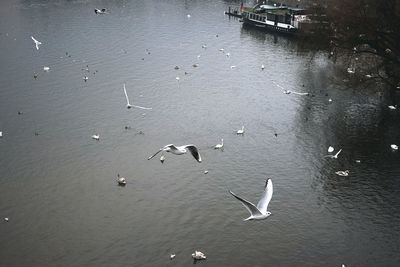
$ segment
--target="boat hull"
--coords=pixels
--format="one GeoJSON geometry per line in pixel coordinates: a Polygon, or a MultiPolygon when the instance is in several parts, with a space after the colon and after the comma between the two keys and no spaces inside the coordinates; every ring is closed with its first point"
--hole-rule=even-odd
{"type": "Polygon", "coordinates": [[[287,27],[287,28],[275,25],[272,25],[264,23],[260,21],[253,20],[246,18],[243,17],[243,23],[249,25],[265,30],[271,32],[275,32],[292,35],[296,35],[298,33],[298,29],[296,28],[291,28],[287,27]]]}

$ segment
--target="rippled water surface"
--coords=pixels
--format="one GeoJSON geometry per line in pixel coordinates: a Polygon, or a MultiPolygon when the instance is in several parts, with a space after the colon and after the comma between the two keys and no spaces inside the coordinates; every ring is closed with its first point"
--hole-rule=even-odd
{"type": "Polygon", "coordinates": [[[5,0],[0,2],[0,129],[3,133],[0,144],[0,266],[187,266],[192,264],[191,254],[195,249],[204,252],[208,259],[197,264],[216,266],[342,266],[398,266],[400,231],[400,153],[391,151],[390,143],[400,144],[399,111],[388,111],[385,99],[373,88],[356,90],[343,84],[341,74],[321,54],[314,57],[294,39],[265,33],[241,25],[238,20],[222,14],[231,5],[238,5],[239,1],[167,1],[5,0]],[[250,201],[257,202],[267,177],[273,180],[274,194],[269,206],[272,216],[262,221],[241,221],[249,215],[244,207],[227,192],[231,190],[250,201]],[[193,144],[199,147],[203,162],[198,164],[190,155],[178,156],[167,154],[163,165],[156,156],[152,161],[146,159],[165,144],[193,144]],[[151,110],[127,109],[123,89],[124,82],[132,104],[154,108],[151,110]],[[338,159],[324,158],[330,145],[343,150],[338,159]],[[293,91],[308,92],[314,96],[286,95],[276,84],[293,91]],[[127,185],[121,188],[116,182],[117,173],[127,178],[127,185]],[[104,15],[96,15],[92,10],[105,7],[109,11],[104,15]],[[335,171],[350,170],[349,177],[336,176],[335,171]],[[225,151],[212,149],[224,138],[225,151]],[[37,52],[30,35],[43,43],[37,52]],[[245,128],[244,137],[234,134],[243,124],[245,128]],[[101,134],[99,142],[90,138],[95,133],[101,134]],[[177,255],[173,261],[168,258],[171,252],[177,255]],[[42,71],[44,66],[51,67],[49,72],[42,71]]]}

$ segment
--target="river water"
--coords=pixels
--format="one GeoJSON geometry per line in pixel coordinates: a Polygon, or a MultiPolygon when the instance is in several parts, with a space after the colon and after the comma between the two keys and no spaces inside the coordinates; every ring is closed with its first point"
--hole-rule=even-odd
{"type": "Polygon", "coordinates": [[[315,57],[294,39],[261,32],[224,15],[229,6],[238,5],[239,1],[172,1],[4,0],[0,2],[0,129],[3,133],[0,143],[0,266],[191,266],[191,254],[196,250],[204,251],[208,260],[196,264],[212,266],[365,266],[398,266],[400,237],[400,153],[390,150],[390,144],[400,144],[400,112],[387,109],[388,102],[376,88],[355,89],[343,82],[342,72],[317,53],[315,57]],[[268,208],[273,214],[263,221],[242,221],[249,216],[245,208],[229,194],[228,189],[256,204],[262,192],[266,178],[272,178],[274,193],[268,208]],[[203,162],[198,164],[190,155],[175,156],[168,153],[162,165],[158,156],[151,160],[146,159],[163,146],[170,143],[181,145],[193,143],[198,146],[203,162]],[[124,82],[132,103],[153,109],[127,109],[123,89],[124,82]],[[324,158],[330,145],[343,150],[337,159],[324,158]],[[297,92],[310,92],[313,96],[284,94],[279,86],[297,92]],[[127,178],[127,185],[121,188],[116,182],[117,173],[127,178]],[[224,151],[212,149],[222,137],[224,141],[224,151]],[[107,7],[107,14],[95,15],[93,9],[107,7]],[[349,176],[343,177],[334,174],[339,170],[349,170],[349,176]],[[39,50],[35,49],[31,36],[42,42],[39,50]],[[246,131],[242,137],[234,134],[243,124],[246,131]],[[101,136],[99,142],[90,138],[95,132],[101,136]],[[168,259],[171,253],[178,255],[172,260],[168,259]],[[51,67],[48,72],[43,71],[44,66],[51,67]]]}

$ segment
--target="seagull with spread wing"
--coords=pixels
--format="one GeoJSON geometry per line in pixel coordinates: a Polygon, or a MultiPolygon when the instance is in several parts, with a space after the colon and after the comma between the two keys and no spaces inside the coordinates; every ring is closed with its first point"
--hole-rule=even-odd
{"type": "Polygon", "coordinates": [[[268,178],[266,181],[265,187],[264,188],[264,192],[256,207],[253,203],[252,203],[236,195],[231,191],[229,191],[232,195],[242,203],[245,208],[249,211],[251,215],[247,218],[243,220],[245,221],[250,220],[261,220],[266,218],[271,215],[271,212],[267,211],[268,205],[272,197],[273,191],[273,189],[272,180],[268,178]]]}
{"type": "Polygon", "coordinates": [[[326,155],[325,157],[333,158],[337,159],[339,154],[341,153],[342,149],[341,149],[334,155],[326,155]]]}
{"type": "Polygon", "coordinates": [[[32,35],[31,38],[34,42],[37,50],[39,50],[39,45],[43,44],[42,43],[34,38],[32,35]]]}
{"type": "Polygon", "coordinates": [[[132,107],[143,109],[150,110],[153,108],[148,108],[135,105],[130,104],[126,89],[125,84],[123,86],[125,95],[127,102],[127,108],[130,109],[132,107]]]}
{"type": "Polygon", "coordinates": [[[198,150],[197,147],[192,144],[180,146],[176,146],[172,144],[168,144],[170,145],[167,145],[162,148],[153,155],[148,158],[148,160],[152,159],[154,157],[159,153],[162,151],[171,152],[172,154],[179,155],[186,154],[188,150],[196,160],[200,163],[202,160],[198,150]]]}

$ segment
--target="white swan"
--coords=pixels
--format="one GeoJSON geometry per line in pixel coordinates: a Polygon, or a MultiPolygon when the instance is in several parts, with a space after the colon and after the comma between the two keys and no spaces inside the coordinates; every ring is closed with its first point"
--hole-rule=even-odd
{"type": "Polygon", "coordinates": [[[215,145],[214,149],[222,149],[224,145],[223,140],[222,138],[221,140],[221,144],[219,144],[215,145]]]}
{"type": "Polygon", "coordinates": [[[39,50],[39,45],[43,44],[42,43],[34,38],[32,35],[31,38],[34,42],[37,50],[39,50]]]}
{"type": "Polygon", "coordinates": [[[155,156],[162,151],[171,152],[172,154],[179,155],[186,154],[187,152],[187,150],[189,150],[193,157],[200,163],[202,160],[198,150],[197,147],[191,144],[190,145],[176,146],[172,144],[168,144],[170,145],[167,145],[162,148],[153,155],[148,158],[148,160],[152,159],[155,156]]]}
{"type": "Polygon", "coordinates": [[[268,178],[265,185],[264,190],[264,192],[256,207],[253,203],[252,203],[244,199],[237,196],[231,191],[229,191],[235,198],[239,200],[250,213],[251,214],[249,218],[244,219],[244,221],[251,220],[259,220],[264,219],[271,215],[271,212],[267,211],[268,205],[272,197],[273,191],[273,189],[272,180],[268,178]]]}
{"type": "Polygon", "coordinates": [[[238,130],[237,130],[236,134],[239,135],[243,135],[244,133],[244,126],[242,126],[242,128],[238,130]]]}
{"type": "Polygon", "coordinates": [[[123,86],[125,95],[127,102],[127,108],[130,109],[132,107],[143,109],[150,110],[153,108],[149,108],[135,105],[130,104],[126,89],[125,84],[123,86]]]}

